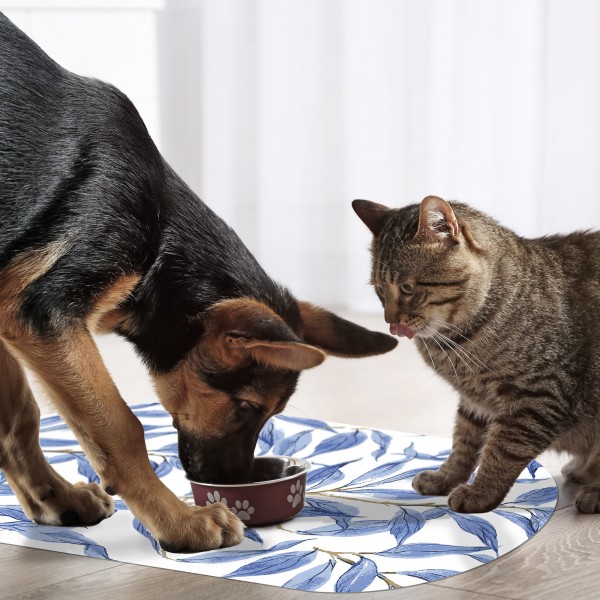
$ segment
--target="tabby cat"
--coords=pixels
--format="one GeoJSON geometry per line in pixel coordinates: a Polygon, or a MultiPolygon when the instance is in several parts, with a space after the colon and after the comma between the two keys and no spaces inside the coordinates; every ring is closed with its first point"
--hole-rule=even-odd
{"type": "Polygon", "coordinates": [[[464,204],[430,196],[418,204],[395,210],[366,200],[354,200],[354,210],[374,235],[372,246],[372,283],[384,307],[384,314],[393,334],[414,338],[422,357],[460,393],[450,458],[436,471],[423,471],[412,480],[414,489],[424,495],[448,495],[448,505],[454,511],[471,513],[486,512],[497,507],[527,464],[545,449],[568,452],[574,458],[563,470],[567,481],[581,486],[576,497],[576,507],[583,513],[600,513],[600,233],[582,232],[531,239],[522,238],[484,214],[464,204]],[[477,464],[479,468],[471,484],[467,483],[477,464]]]}

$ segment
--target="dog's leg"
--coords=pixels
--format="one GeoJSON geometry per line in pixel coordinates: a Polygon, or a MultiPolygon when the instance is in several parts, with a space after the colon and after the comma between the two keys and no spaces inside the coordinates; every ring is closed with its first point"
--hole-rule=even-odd
{"type": "Polygon", "coordinates": [[[106,489],[119,494],[136,517],[146,526],[165,549],[172,551],[199,551],[234,545],[243,539],[243,524],[235,515],[221,504],[215,504],[208,507],[190,507],[178,499],[155,475],[147,455],[142,425],[124,402],[103,363],[97,348],[86,327],[79,327],[48,340],[25,333],[8,341],[9,347],[30,366],[47,387],[58,409],[77,437],[106,489]]]}
{"type": "Polygon", "coordinates": [[[22,368],[8,351],[4,343],[0,341],[0,441],[0,466],[26,514],[33,520],[41,524],[56,525],[89,525],[94,524],[111,515],[114,510],[112,499],[95,483],[87,484],[81,483],[72,485],[55,472],[43,456],[38,440],[39,428],[39,409],[33,397],[22,368]]]}

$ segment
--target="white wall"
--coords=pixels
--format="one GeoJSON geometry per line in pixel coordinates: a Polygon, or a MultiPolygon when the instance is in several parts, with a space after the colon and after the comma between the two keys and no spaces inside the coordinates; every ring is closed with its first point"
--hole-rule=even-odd
{"type": "Polygon", "coordinates": [[[233,225],[268,271],[300,296],[331,306],[380,310],[368,284],[368,233],[349,208],[352,198],[365,198],[396,206],[416,202],[430,193],[464,201],[488,212],[525,236],[600,226],[600,3],[595,0],[193,0],[110,2],[63,3],[30,0],[32,5],[47,4],[42,16],[20,16],[17,22],[66,67],[113,81],[133,98],[168,160],[209,205],[233,225]]]}

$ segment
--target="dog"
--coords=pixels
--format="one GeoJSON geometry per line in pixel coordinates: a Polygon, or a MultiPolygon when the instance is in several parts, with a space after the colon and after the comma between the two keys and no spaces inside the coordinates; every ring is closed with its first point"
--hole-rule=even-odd
{"type": "Polygon", "coordinates": [[[68,72],[52,60],[0,12],[0,380],[0,467],[27,515],[37,523],[52,525],[93,525],[114,513],[112,495],[117,494],[168,552],[203,551],[240,543],[244,524],[222,504],[194,508],[180,501],[155,475],[148,460],[142,426],[120,396],[98,352],[92,334],[114,332],[131,342],[148,368],[163,406],[173,416],[182,466],[190,479],[220,483],[249,482],[257,436],[268,419],[284,409],[302,370],[319,365],[328,354],[346,357],[372,356],[392,350],[398,342],[389,336],[362,328],[310,303],[296,300],[286,289],[271,280],[234,232],[184,184],[159,154],[132,102],[113,86],[68,72]],[[102,483],[68,483],[47,463],[38,444],[39,411],[25,377],[23,365],[32,370],[46,388],[56,408],[77,437],[102,483]]]}

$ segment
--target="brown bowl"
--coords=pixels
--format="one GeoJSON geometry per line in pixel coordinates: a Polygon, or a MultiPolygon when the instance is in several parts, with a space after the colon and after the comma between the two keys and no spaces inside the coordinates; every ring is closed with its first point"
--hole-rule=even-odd
{"type": "Polygon", "coordinates": [[[279,523],[291,519],[303,509],[306,485],[306,477],[311,466],[308,461],[292,457],[276,456],[255,457],[251,483],[227,485],[196,482],[190,479],[195,505],[204,506],[220,501],[236,514],[246,525],[253,526],[279,523]]]}

